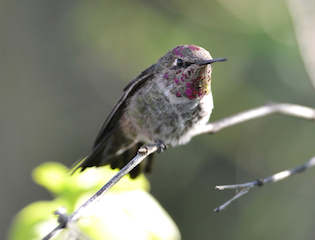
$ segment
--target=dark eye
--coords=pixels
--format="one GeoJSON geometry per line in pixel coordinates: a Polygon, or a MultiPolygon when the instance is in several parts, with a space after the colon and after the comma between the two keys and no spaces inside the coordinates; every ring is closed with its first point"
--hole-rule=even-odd
{"type": "Polygon", "coordinates": [[[177,59],[176,64],[176,66],[182,67],[184,64],[183,60],[179,59],[177,59]]]}

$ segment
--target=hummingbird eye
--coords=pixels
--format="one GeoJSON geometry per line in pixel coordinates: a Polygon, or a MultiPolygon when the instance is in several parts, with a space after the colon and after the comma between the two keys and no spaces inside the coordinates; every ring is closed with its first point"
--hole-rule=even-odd
{"type": "Polygon", "coordinates": [[[175,59],[174,64],[173,62],[173,66],[179,67],[183,68],[182,67],[186,68],[193,64],[193,63],[188,62],[184,62],[182,59],[175,59]]]}
{"type": "Polygon", "coordinates": [[[176,66],[182,67],[184,64],[183,60],[179,59],[176,59],[176,66]]]}

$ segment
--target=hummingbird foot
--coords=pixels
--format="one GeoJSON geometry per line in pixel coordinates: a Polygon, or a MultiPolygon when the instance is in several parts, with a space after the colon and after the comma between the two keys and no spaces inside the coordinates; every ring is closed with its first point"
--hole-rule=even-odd
{"type": "MultiPolygon", "coordinates": [[[[153,142],[155,143],[157,148],[157,152],[160,153],[167,149],[169,147],[161,140],[157,139],[153,142]]],[[[144,145],[142,146],[138,149],[138,153],[142,154],[146,154],[147,153],[149,149],[147,148],[150,146],[144,145]]]]}
{"type": "Polygon", "coordinates": [[[158,148],[157,152],[160,153],[161,153],[169,147],[161,140],[160,139],[156,139],[155,142],[156,143],[158,148]]]}

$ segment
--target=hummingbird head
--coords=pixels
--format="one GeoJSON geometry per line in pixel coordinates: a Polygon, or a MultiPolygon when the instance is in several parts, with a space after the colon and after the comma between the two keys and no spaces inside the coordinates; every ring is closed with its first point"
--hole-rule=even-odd
{"type": "Polygon", "coordinates": [[[196,99],[198,100],[210,92],[211,72],[211,63],[228,60],[223,58],[213,60],[209,52],[202,48],[194,45],[181,45],[169,51],[169,52],[157,61],[157,70],[162,76],[162,80],[166,87],[177,97],[185,97],[191,100],[196,99]]]}

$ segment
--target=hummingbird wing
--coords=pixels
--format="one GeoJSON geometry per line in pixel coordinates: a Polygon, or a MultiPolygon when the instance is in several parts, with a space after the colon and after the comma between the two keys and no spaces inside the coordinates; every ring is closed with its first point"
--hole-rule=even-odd
{"type": "Polygon", "coordinates": [[[97,146],[108,133],[108,130],[112,129],[110,125],[117,123],[112,121],[117,113],[118,111],[121,115],[121,109],[122,111],[125,107],[126,100],[147,80],[152,77],[155,69],[155,63],[148,68],[142,72],[141,73],[141,74],[128,83],[124,89],[124,94],[109,115],[98,134],[94,143],[93,149],[97,146]]]}
{"type": "MultiPolygon", "coordinates": [[[[128,139],[122,131],[120,124],[120,119],[126,106],[126,100],[136,92],[142,84],[153,77],[155,68],[155,64],[153,64],[130,82],[127,85],[124,89],[124,93],[105,121],[95,140],[92,151],[88,156],[78,161],[73,167],[72,174],[81,167],[81,171],[88,167],[96,166],[96,167],[110,164],[112,168],[121,168],[135,156],[138,149],[144,143],[137,143],[132,139],[128,139]],[[126,151],[124,151],[119,155],[115,154],[120,150],[126,148],[126,151]]],[[[135,178],[142,172],[143,164],[140,164],[130,172],[130,177],[135,178]]],[[[152,160],[152,155],[150,155],[144,170],[146,172],[151,172],[152,160]]]]}

